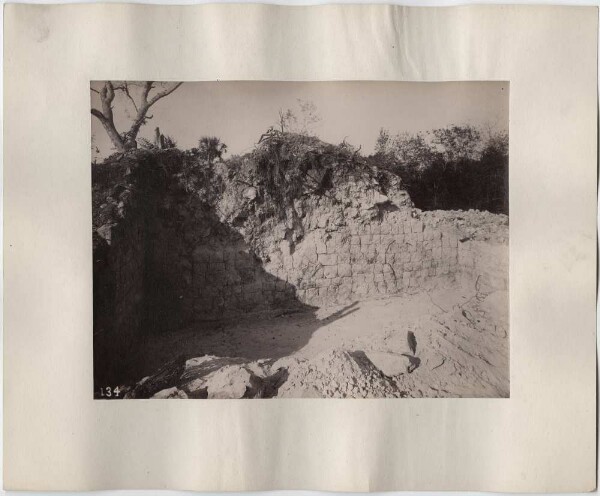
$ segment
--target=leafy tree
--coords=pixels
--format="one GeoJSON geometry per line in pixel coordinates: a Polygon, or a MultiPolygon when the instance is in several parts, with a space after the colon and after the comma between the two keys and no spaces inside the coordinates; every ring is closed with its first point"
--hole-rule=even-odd
{"type": "Polygon", "coordinates": [[[393,137],[385,130],[381,130],[376,143],[376,152],[372,159],[377,161],[378,165],[400,176],[416,206],[423,209],[477,209],[508,213],[508,134],[488,130],[486,138],[480,130],[471,126],[451,126],[446,128],[436,129],[428,133],[400,134],[393,137]]]}
{"type": "Polygon", "coordinates": [[[449,127],[435,130],[432,133],[434,137],[432,142],[439,147],[445,158],[449,162],[467,159],[477,159],[478,152],[480,151],[481,139],[481,134],[475,127],[467,125],[463,126],[453,125],[449,127]]]}
{"type": "Polygon", "coordinates": [[[403,133],[395,138],[392,149],[395,156],[400,162],[403,168],[411,170],[418,174],[431,167],[435,161],[439,159],[439,154],[427,141],[425,137],[422,133],[411,135],[407,133],[403,133]]]}
{"type": "Polygon", "coordinates": [[[381,127],[379,133],[376,143],[375,148],[375,155],[384,155],[390,153],[390,146],[392,142],[392,139],[389,131],[381,127]]]}

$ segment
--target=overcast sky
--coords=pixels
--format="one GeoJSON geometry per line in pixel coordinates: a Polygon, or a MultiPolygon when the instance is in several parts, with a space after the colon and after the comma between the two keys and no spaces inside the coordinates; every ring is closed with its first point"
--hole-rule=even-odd
{"type": "MultiPolygon", "coordinates": [[[[424,131],[456,124],[471,124],[477,126],[491,126],[499,130],[508,130],[508,83],[496,82],[401,83],[397,82],[186,82],[173,93],[156,103],[149,113],[154,116],[142,129],[139,136],[151,139],[155,127],[159,126],[162,133],[173,137],[181,149],[195,147],[199,138],[205,135],[217,136],[228,145],[229,155],[249,152],[263,132],[277,121],[279,110],[290,108],[298,113],[297,99],[314,102],[321,120],[311,131],[325,141],[339,144],[344,138],[355,147],[361,145],[364,153],[372,153],[380,128],[387,128],[391,133],[424,131]]],[[[104,157],[114,152],[109,139],[96,118],[91,116],[93,145],[100,150],[99,157],[104,157]]],[[[132,105],[120,94],[114,101],[115,122],[120,133],[128,128],[127,113],[132,114],[132,105]]],[[[93,106],[99,108],[98,94],[91,93],[93,106]]],[[[91,83],[96,89],[99,83],[91,83]]]]}

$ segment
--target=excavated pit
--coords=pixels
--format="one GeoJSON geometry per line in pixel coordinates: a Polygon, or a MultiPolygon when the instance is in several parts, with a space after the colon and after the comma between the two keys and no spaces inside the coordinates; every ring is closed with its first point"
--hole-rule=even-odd
{"type": "Polygon", "coordinates": [[[508,216],[475,211],[421,211],[415,208],[398,180],[389,177],[383,182],[365,174],[330,176],[330,194],[302,194],[282,217],[267,215],[258,188],[249,187],[251,177],[233,181],[224,173],[209,179],[220,186],[215,196],[191,186],[184,155],[177,151],[138,153],[96,169],[94,181],[94,323],[95,385],[119,384],[127,398],[409,397],[509,397],[508,262],[508,216]],[[416,337],[416,349],[412,349],[407,339],[409,331],[416,337]]]}

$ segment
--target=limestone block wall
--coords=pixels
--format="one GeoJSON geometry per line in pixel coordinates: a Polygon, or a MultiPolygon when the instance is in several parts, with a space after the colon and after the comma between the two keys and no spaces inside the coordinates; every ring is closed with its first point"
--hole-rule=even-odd
{"type": "Polygon", "coordinates": [[[118,225],[105,225],[100,230],[101,234],[94,232],[93,267],[93,331],[94,379],[96,384],[109,384],[127,362],[127,356],[142,331],[145,311],[144,263],[145,226],[143,212],[132,210],[125,220],[118,225]]]}
{"type": "Polygon", "coordinates": [[[165,330],[180,328],[193,322],[229,318],[252,312],[259,312],[286,306],[294,301],[294,289],[289,283],[266,271],[261,262],[238,232],[219,220],[212,209],[185,199],[180,203],[165,205],[162,197],[149,229],[145,266],[147,285],[146,299],[149,305],[147,314],[157,320],[152,327],[165,330]]]}
{"type": "Polygon", "coordinates": [[[414,211],[404,210],[387,212],[382,217],[367,221],[352,221],[337,229],[318,228],[308,233],[304,239],[294,247],[284,240],[265,266],[266,270],[296,287],[296,294],[300,301],[313,305],[340,303],[391,294],[396,294],[409,289],[435,284],[452,283],[460,269],[458,254],[459,234],[452,229],[441,229],[430,216],[425,219],[413,218],[414,211]]]}
{"type": "Polygon", "coordinates": [[[142,324],[144,309],[144,254],[145,232],[144,216],[142,212],[132,210],[125,221],[116,226],[105,226],[101,236],[95,236],[94,259],[94,333],[105,337],[110,340],[117,336],[121,345],[125,346],[132,341],[142,324]]]}
{"type": "Polygon", "coordinates": [[[246,313],[266,311],[278,307],[285,307],[294,297],[294,288],[288,283],[266,272],[259,261],[243,242],[221,240],[219,247],[202,245],[196,247],[189,262],[191,275],[190,288],[187,299],[192,307],[195,320],[210,320],[234,316],[246,313]]]}
{"type": "Polygon", "coordinates": [[[114,354],[114,348],[124,351],[137,335],[180,329],[197,321],[217,320],[252,313],[300,305],[289,282],[265,270],[263,264],[237,231],[219,220],[213,209],[191,195],[182,195],[176,187],[163,182],[159,186],[143,184],[131,189],[137,194],[129,197],[121,215],[95,229],[94,260],[94,331],[98,344],[94,350],[108,349],[107,353],[114,354]]]}
{"type": "Polygon", "coordinates": [[[497,244],[469,238],[451,224],[440,222],[434,213],[423,214],[411,210],[387,211],[381,218],[349,220],[343,225],[316,227],[295,244],[283,239],[274,247],[267,262],[262,262],[237,232],[207,214],[184,215],[184,221],[177,229],[167,222],[163,213],[154,217],[157,224],[145,234],[146,224],[134,216],[113,232],[112,249],[108,262],[113,283],[113,324],[118,333],[125,335],[140,326],[142,317],[165,320],[153,323],[154,327],[180,326],[195,321],[222,319],[301,303],[314,306],[341,303],[396,294],[415,289],[443,285],[477,278],[488,287],[507,289],[508,249],[507,244],[497,244]]]}
{"type": "Polygon", "coordinates": [[[143,226],[137,218],[126,228],[121,227],[115,234],[118,240],[115,244],[117,249],[112,258],[115,268],[116,281],[115,288],[115,322],[118,332],[131,333],[138,328],[142,320],[143,310],[143,288],[144,284],[143,275],[144,254],[143,249],[144,237],[143,226]]]}
{"type": "MultiPolygon", "coordinates": [[[[236,216],[223,216],[224,204],[215,206],[185,187],[173,174],[165,176],[161,164],[143,164],[143,170],[126,190],[133,192],[116,207],[122,214],[110,217],[99,215],[103,222],[95,228],[94,269],[94,333],[125,342],[137,332],[167,331],[181,328],[198,321],[215,320],[298,305],[320,306],[398,294],[403,292],[477,278],[491,287],[507,287],[508,242],[491,243],[469,231],[471,226],[497,223],[499,217],[488,213],[424,212],[414,208],[405,191],[398,187],[384,189],[356,182],[345,182],[335,189],[335,197],[316,196],[294,202],[293,212],[284,219],[260,221],[257,212],[245,217],[251,221],[240,224],[230,220],[236,216]]],[[[237,201],[253,202],[252,198],[240,200],[233,194],[232,211],[239,207],[237,201]]],[[[113,190],[110,197],[119,201],[113,190]]],[[[103,191],[97,195],[104,202],[103,191]]],[[[502,229],[507,230],[507,218],[502,229]]]]}

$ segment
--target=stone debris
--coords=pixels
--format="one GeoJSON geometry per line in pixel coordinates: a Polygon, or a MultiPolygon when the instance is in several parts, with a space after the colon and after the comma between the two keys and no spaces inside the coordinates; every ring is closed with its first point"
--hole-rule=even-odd
{"type": "Polygon", "coordinates": [[[208,394],[208,398],[214,399],[233,398],[239,399],[244,397],[248,389],[252,389],[251,379],[253,374],[247,368],[239,366],[226,366],[207,376],[205,382],[208,394]]]}
{"type": "Polygon", "coordinates": [[[401,354],[395,353],[375,351],[365,351],[366,356],[373,364],[379,370],[388,377],[392,377],[406,372],[410,364],[409,358],[401,354]]]}
{"type": "Polygon", "coordinates": [[[187,394],[183,391],[176,388],[175,386],[171,388],[165,389],[158,392],[151,397],[154,399],[186,399],[188,398],[187,394]]]}
{"type": "MultiPolygon", "coordinates": [[[[333,329],[325,330],[322,335],[313,335],[313,345],[291,355],[276,359],[249,360],[239,357],[221,357],[209,355],[188,359],[183,367],[173,363],[162,369],[159,374],[142,379],[132,391],[140,398],[140,387],[159,382],[166,386],[151,397],[174,398],[186,396],[190,398],[396,398],[419,397],[509,397],[507,315],[502,316],[508,296],[502,289],[489,294],[475,293],[470,297],[458,297],[451,291],[439,291],[429,298],[417,295],[362,303],[373,315],[394,314],[390,307],[410,298],[423,309],[400,328],[385,319],[381,330],[350,333],[357,325],[349,316],[344,327],[345,334],[329,342],[333,329]],[[419,344],[414,353],[407,339],[410,332],[419,344]],[[165,376],[170,380],[167,388],[165,376]],[[430,307],[423,306],[429,300],[430,307]]],[[[378,325],[368,316],[366,321],[378,325]]]]}

